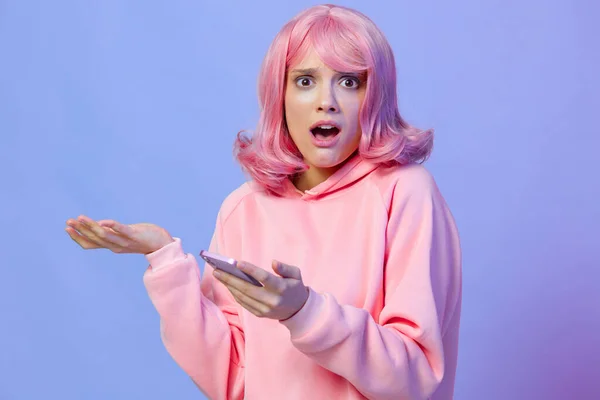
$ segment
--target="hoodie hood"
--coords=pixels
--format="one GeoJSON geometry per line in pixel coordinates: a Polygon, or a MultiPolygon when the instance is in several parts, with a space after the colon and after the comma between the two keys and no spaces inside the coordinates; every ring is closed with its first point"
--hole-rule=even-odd
{"type": "Polygon", "coordinates": [[[285,188],[284,197],[293,197],[300,198],[304,200],[310,200],[326,196],[339,190],[351,185],[360,180],[378,167],[378,165],[363,159],[358,153],[350,159],[337,171],[324,181],[311,189],[305,191],[301,191],[296,188],[290,179],[285,179],[285,188]]]}

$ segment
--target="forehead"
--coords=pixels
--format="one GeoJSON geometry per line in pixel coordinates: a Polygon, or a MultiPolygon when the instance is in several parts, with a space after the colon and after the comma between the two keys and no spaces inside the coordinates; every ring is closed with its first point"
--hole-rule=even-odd
{"type": "Polygon", "coordinates": [[[308,68],[329,68],[319,56],[317,52],[312,47],[307,50],[306,54],[302,57],[291,63],[289,68],[290,70],[299,68],[303,69],[308,68]]]}
{"type": "Polygon", "coordinates": [[[330,40],[317,42],[316,43],[314,38],[306,41],[297,49],[291,51],[291,56],[286,71],[286,75],[293,73],[299,70],[306,70],[301,72],[309,75],[318,74],[325,74],[329,75],[346,74],[359,75],[366,79],[368,72],[367,68],[362,57],[354,47],[345,41],[341,40],[334,41],[330,40]]]}
{"type": "Polygon", "coordinates": [[[288,73],[299,73],[312,75],[315,74],[326,73],[335,74],[341,72],[332,68],[325,63],[319,56],[317,52],[311,49],[304,55],[304,57],[296,62],[291,64],[288,70],[288,73]]]}

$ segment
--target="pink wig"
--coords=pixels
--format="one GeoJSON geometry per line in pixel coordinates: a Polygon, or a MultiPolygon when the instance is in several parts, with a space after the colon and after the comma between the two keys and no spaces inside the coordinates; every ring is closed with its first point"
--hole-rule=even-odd
{"type": "Polygon", "coordinates": [[[312,7],[300,13],[287,23],[276,36],[264,59],[258,81],[259,101],[261,113],[257,128],[252,137],[243,135],[244,131],[238,133],[234,146],[234,152],[243,170],[270,193],[277,194],[281,192],[283,180],[308,168],[301,154],[288,133],[284,112],[284,105],[286,74],[290,66],[300,61],[312,47],[325,64],[334,70],[367,73],[367,84],[364,102],[359,115],[362,135],[358,150],[361,157],[372,162],[388,165],[424,162],[431,153],[433,141],[433,130],[421,131],[405,122],[398,111],[396,91],[396,69],[392,49],[383,34],[371,20],[360,12],[345,7],[326,4],[312,7]]]}

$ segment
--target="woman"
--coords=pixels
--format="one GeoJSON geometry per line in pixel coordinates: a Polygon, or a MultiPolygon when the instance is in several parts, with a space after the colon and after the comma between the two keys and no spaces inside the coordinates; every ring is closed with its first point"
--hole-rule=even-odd
{"type": "Polygon", "coordinates": [[[181,240],[153,224],[124,225],[112,220],[94,221],[84,216],[67,222],[69,235],[84,248],[107,248],[117,253],[143,253],[150,264],[143,277],[148,293],[161,318],[161,335],[168,352],[210,399],[451,399],[455,377],[461,304],[461,252],[455,222],[431,175],[421,164],[431,153],[433,132],[414,129],[400,117],[397,106],[394,57],[385,37],[371,21],[359,12],[339,6],[323,5],[305,10],[285,25],[268,50],[259,79],[260,120],[252,138],[239,134],[235,147],[238,160],[252,179],[231,193],[222,204],[209,250],[239,260],[241,269],[265,285],[259,288],[233,276],[206,268],[202,278],[195,257],[183,251],[181,240]]]}

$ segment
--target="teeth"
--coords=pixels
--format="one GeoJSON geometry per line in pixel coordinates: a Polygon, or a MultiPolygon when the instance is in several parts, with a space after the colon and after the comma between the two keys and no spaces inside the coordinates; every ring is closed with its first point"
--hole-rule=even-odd
{"type": "Polygon", "coordinates": [[[331,129],[335,127],[331,125],[321,125],[317,127],[320,127],[318,128],[325,129],[331,129]]]}

